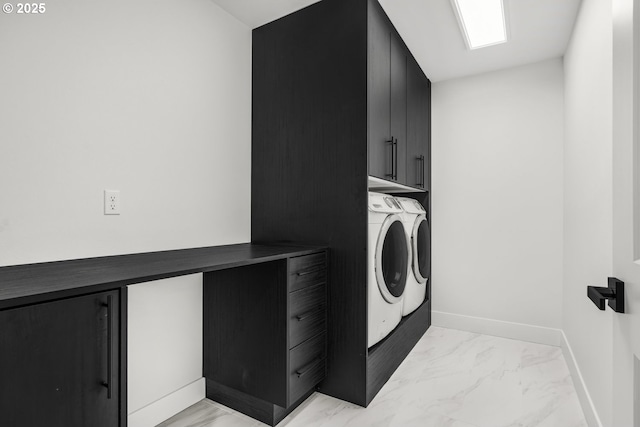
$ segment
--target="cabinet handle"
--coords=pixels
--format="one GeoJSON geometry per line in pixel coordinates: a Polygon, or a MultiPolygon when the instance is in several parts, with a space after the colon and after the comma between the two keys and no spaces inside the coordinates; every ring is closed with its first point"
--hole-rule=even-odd
{"type": "Polygon", "coordinates": [[[298,370],[296,372],[297,377],[300,378],[305,375],[313,369],[318,363],[323,361],[323,359],[324,358],[318,357],[308,364],[304,366],[298,370]]]}
{"type": "Polygon", "coordinates": [[[298,277],[299,276],[303,276],[311,274],[322,271],[325,268],[316,268],[318,269],[314,269],[298,272],[296,273],[298,277]]]}
{"type": "Polygon", "coordinates": [[[397,137],[394,142],[393,147],[395,151],[394,160],[394,164],[393,179],[396,180],[398,179],[397,175],[398,171],[398,142],[397,137]]]}
{"type": "Polygon", "coordinates": [[[112,320],[113,312],[112,295],[107,295],[107,302],[103,303],[103,307],[106,307],[107,311],[107,317],[106,315],[107,323],[107,381],[102,382],[102,385],[107,388],[107,398],[110,399],[112,398],[112,392],[113,356],[112,358],[113,341],[112,320]]]}
{"type": "Polygon", "coordinates": [[[318,310],[311,310],[304,313],[297,315],[296,318],[299,321],[301,321],[318,312],[318,310]]]}
{"type": "Polygon", "coordinates": [[[418,158],[418,159],[420,163],[419,172],[420,176],[419,179],[419,183],[418,185],[423,188],[425,188],[425,156],[421,154],[418,158]]]}
{"type": "Polygon", "coordinates": [[[393,135],[390,140],[384,141],[388,144],[390,144],[391,152],[391,173],[389,174],[385,174],[385,176],[389,178],[394,179],[394,170],[395,166],[394,157],[394,147],[395,145],[393,135]]]}

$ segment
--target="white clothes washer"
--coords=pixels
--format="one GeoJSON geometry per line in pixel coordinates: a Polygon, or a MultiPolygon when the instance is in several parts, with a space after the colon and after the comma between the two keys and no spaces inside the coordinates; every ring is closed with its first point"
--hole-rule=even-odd
{"type": "Polygon", "coordinates": [[[405,316],[416,310],[424,302],[427,292],[428,280],[430,276],[430,230],[426,215],[426,211],[420,203],[414,199],[397,197],[396,199],[401,205],[404,211],[401,215],[408,239],[410,243],[411,250],[409,270],[403,301],[403,306],[402,315],[405,316]]]}
{"type": "Polygon", "coordinates": [[[368,267],[367,271],[368,305],[368,347],[372,346],[387,336],[401,322],[403,295],[408,273],[410,246],[401,218],[402,208],[395,198],[385,194],[370,192],[368,206],[368,267]]]}

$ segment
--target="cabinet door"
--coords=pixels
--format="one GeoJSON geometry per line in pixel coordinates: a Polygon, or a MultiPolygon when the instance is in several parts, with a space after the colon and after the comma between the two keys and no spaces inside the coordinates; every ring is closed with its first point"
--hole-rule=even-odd
{"type": "Polygon", "coordinates": [[[429,161],[428,157],[430,101],[429,82],[414,59],[411,56],[408,60],[408,67],[407,78],[408,82],[407,93],[407,156],[406,160],[407,174],[407,185],[418,188],[427,188],[427,181],[429,161]]]}
{"type": "Polygon", "coordinates": [[[15,427],[118,427],[119,395],[118,367],[119,315],[118,291],[103,293],[0,311],[0,424],[15,427]],[[107,383],[112,390],[108,394],[107,383]]]}
{"type": "Polygon", "coordinates": [[[391,69],[390,92],[390,116],[391,136],[394,140],[393,167],[393,180],[403,184],[407,184],[406,167],[407,127],[407,58],[408,54],[406,48],[399,35],[394,30],[391,34],[391,69]]]}
{"type": "Polygon", "coordinates": [[[368,157],[369,175],[385,179],[390,179],[392,174],[392,159],[391,152],[393,148],[390,142],[390,108],[391,50],[391,30],[379,5],[369,6],[368,53],[368,84],[369,126],[368,157]]]}

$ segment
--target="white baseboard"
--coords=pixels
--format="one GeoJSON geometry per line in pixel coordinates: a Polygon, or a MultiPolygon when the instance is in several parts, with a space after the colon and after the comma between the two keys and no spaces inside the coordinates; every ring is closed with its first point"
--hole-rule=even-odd
{"type": "Polygon", "coordinates": [[[154,427],[167,419],[198,402],[205,398],[205,379],[201,378],[162,398],[128,415],[128,427],[154,427]]]}
{"type": "Polygon", "coordinates": [[[530,342],[555,346],[560,346],[562,341],[562,331],[558,329],[497,320],[442,312],[432,311],[432,325],[446,328],[455,329],[530,342]]]}
{"type": "Polygon", "coordinates": [[[602,427],[602,424],[600,420],[579,368],[571,347],[564,332],[562,332],[562,336],[561,347],[571,375],[586,420],[589,427],[602,427]]]}

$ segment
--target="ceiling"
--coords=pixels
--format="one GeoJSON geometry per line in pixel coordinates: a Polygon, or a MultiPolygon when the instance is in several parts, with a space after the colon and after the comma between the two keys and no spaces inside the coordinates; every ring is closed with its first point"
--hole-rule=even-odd
{"type": "Polygon", "coordinates": [[[255,28],[310,5],[320,0],[212,0],[217,4],[239,20],[246,24],[251,28],[255,28]]]}
{"type": "MultiPolygon", "coordinates": [[[[467,49],[451,4],[450,0],[379,0],[400,34],[427,76],[434,82],[483,73],[563,56],[570,38],[581,0],[504,0],[509,39],[507,43],[471,51],[467,49]]],[[[212,0],[252,29],[312,4],[318,0],[212,0]]]]}

